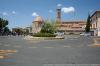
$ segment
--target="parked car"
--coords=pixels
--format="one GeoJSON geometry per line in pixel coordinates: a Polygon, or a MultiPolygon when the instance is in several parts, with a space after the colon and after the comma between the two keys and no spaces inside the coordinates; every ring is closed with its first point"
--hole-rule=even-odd
{"type": "Polygon", "coordinates": [[[84,36],[91,36],[91,34],[89,33],[82,33],[79,35],[84,36]]]}
{"type": "Polygon", "coordinates": [[[59,32],[55,33],[55,35],[62,36],[64,35],[64,32],[59,32]]]}

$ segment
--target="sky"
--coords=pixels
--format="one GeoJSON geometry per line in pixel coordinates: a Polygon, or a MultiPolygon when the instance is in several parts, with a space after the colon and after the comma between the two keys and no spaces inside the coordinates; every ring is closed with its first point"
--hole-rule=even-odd
{"type": "Polygon", "coordinates": [[[96,11],[96,10],[100,10],[100,0],[0,0],[0,17],[8,20],[9,21],[9,25],[8,26],[10,29],[16,27],[26,27],[32,25],[32,23],[34,19],[36,16],[40,16],[45,20],[49,18],[50,19],[55,20],[56,16],[56,9],[60,7],[62,12],[62,21],[66,21],[79,20],[86,20],[86,19],[88,15],[89,12],[90,14],[96,11]]]}

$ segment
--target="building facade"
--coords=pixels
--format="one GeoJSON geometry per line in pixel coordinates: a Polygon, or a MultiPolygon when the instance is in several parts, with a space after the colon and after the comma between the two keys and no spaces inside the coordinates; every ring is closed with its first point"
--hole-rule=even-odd
{"type": "Polygon", "coordinates": [[[60,8],[56,10],[57,14],[56,15],[56,26],[58,30],[58,31],[63,32],[65,32],[67,34],[79,34],[83,32],[85,32],[86,21],[81,21],[83,20],[79,21],[62,21],[61,18],[61,9],[60,8]]]}
{"type": "Polygon", "coordinates": [[[91,19],[91,32],[93,32],[94,36],[100,36],[100,11],[95,11],[97,12],[93,13],[90,19],[91,19]]]}
{"type": "Polygon", "coordinates": [[[62,24],[57,27],[58,29],[58,31],[63,32],[65,32],[67,34],[79,34],[85,32],[85,30],[86,22],[84,21],[64,21],[66,22],[62,22],[62,24]]]}

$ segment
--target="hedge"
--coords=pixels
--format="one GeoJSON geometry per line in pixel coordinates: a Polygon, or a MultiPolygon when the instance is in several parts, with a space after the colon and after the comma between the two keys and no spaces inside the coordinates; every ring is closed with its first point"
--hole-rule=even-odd
{"type": "Polygon", "coordinates": [[[45,33],[37,33],[32,35],[35,37],[56,37],[56,35],[55,34],[45,33]]]}

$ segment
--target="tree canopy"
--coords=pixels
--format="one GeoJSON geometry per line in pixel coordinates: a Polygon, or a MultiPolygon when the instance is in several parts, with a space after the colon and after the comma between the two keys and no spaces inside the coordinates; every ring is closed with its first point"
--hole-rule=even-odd
{"type": "Polygon", "coordinates": [[[54,34],[56,30],[55,24],[52,22],[45,21],[44,24],[43,24],[40,32],[43,33],[47,33],[54,34]]]}
{"type": "Polygon", "coordinates": [[[4,33],[9,31],[9,28],[7,26],[9,22],[8,21],[8,20],[0,18],[0,33],[4,33]]]}
{"type": "Polygon", "coordinates": [[[0,18],[0,28],[3,28],[7,26],[8,24],[8,20],[7,20],[0,18]]]}
{"type": "Polygon", "coordinates": [[[87,33],[90,32],[91,21],[90,16],[91,15],[88,15],[87,22],[85,30],[87,33]]]}

